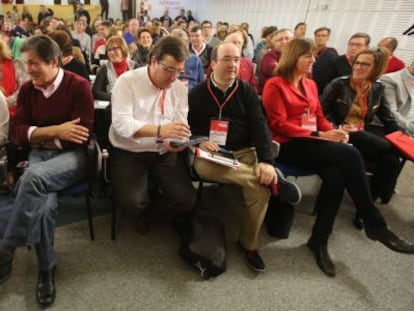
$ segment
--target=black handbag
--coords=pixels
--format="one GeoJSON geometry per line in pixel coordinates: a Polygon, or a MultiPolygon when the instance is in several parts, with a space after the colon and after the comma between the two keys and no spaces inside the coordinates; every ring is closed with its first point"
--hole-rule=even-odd
{"type": "Polygon", "coordinates": [[[204,214],[196,213],[191,220],[184,220],[180,223],[176,221],[176,228],[180,236],[179,256],[186,262],[197,268],[200,272],[201,277],[206,279],[217,276],[226,271],[226,255],[227,255],[225,239],[224,226],[219,220],[212,216],[204,214]]]}
{"type": "Polygon", "coordinates": [[[265,219],[265,223],[268,234],[275,237],[282,239],[288,238],[290,231],[294,218],[294,207],[290,204],[281,200],[277,197],[272,196],[269,201],[269,203],[265,219]]]}

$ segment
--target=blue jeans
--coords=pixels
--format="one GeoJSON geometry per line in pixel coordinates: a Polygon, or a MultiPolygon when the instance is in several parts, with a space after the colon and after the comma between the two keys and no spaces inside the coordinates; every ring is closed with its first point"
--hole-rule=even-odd
{"type": "Polygon", "coordinates": [[[29,155],[29,165],[18,181],[15,191],[16,194],[11,213],[2,241],[4,245],[11,247],[15,247],[35,244],[40,270],[47,270],[51,268],[57,263],[53,249],[53,240],[56,216],[57,198],[57,192],[66,188],[79,181],[84,177],[86,169],[86,158],[84,150],[45,150],[33,149],[29,155]]]}

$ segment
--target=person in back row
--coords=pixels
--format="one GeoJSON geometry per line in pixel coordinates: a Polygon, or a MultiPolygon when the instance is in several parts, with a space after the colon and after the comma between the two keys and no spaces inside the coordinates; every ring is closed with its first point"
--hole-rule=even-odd
{"type": "Polygon", "coordinates": [[[368,238],[377,240],[393,251],[410,254],[414,254],[414,245],[400,238],[389,229],[386,221],[374,204],[365,171],[365,165],[360,153],[356,148],[348,144],[349,135],[341,129],[334,129],[332,125],[325,117],[318,99],[317,88],[315,82],[307,77],[311,71],[314,61],[312,41],[304,39],[293,39],[287,46],[276,70],[276,76],[270,79],[266,85],[263,94],[263,101],[273,138],[281,144],[280,153],[278,159],[287,164],[314,170],[323,180],[315,203],[316,217],[311,236],[307,244],[314,255],[318,266],[327,275],[333,277],[336,273],[335,265],[330,257],[327,246],[336,216],[346,189],[352,198],[355,206],[365,223],[365,232],[368,238]]]}
{"type": "Polygon", "coordinates": [[[260,66],[258,80],[258,93],[262,95],[264,85],[269,78],[273,76],[273,73],[278,63],[281,56],[282,51],[289,41],[293,39],[293,34],[291,30],[287,29],[281,29],[273,32],[271,40],[271,50],[266,53],[263,57],[260,66]]]}
{"type": "Polygon", "coordinates": [[[238,244],[242,251],[248,266],[254,271],[261,272],[265,271],[265,265],[258,251],[258,237],[266,212],[270,195],[269,186],[279,186],[274,192],[294,204],[299,203],[301,196],[299,188],[294,184],[284,180],[282,175],[277,176],[273,163],[274,154],[270,135],[259,99],[251,86],[242,80],[238,79],[238,74],[241,57],[241,49],[231,41],[217,44],[212,53],[212,62],[213,70],[210,77],[195,87],[189,94],[189,107],[188,122],[194,135],[209,136],[209,140],[198,145],[203,150],[209,152],[217,152],[223,147],[230,151],[242,164],[237,170],[199,158],[195,158],[194,165],[197,174],[203,179],[223,183],[231,183],[241,186],[245,203],[238,244]]]}
{"type": "MultiPolygon", "coordinates": [[[[347,50],[345,54],[334,58],[330,64],[324,72],[320,72],[318,79],[324,81],[325,85],[334,79],[341,76],[349,76],[352,72],[352,63],[358,53],[368,48],[371,40],[370,36],[365,33],[359,32],[354,34],[349,38],[347,46],[347,50]]],[[[319,93],[323,93],[323,89],[319,89],[319,93]]]]}

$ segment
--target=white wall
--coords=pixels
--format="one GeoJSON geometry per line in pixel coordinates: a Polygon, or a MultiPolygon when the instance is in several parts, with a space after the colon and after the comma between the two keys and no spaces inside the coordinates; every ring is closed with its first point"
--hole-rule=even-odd
{"type": "MultiPolygon", "coordinates": [[[[226,21],[230,23],[240,23],[246,21],[250,24],[250,31],[258,41],[260,37],[261,28],[266,25],[275,25],[281,28],[293,28],[298,22],[305,21],[308,25],[307,37],[313,38],[313,29],[322,26],[329,26],[332,30],[330,45],[336,47],[340,53],[344,53],[348,37],[353,33],[361,31],[370,33],[374,46],[383,36],[395,36],[399,42],[399,46],[395,54],[409,64],[414,57],[414,36],[408,37],[401,33],[414,23],[414,0],[295,0],[164,0],[144,0],[145,4],[151,6],[150,17],[160,17],[166,7],[170,12],[170,16],[175,17],[178,13],[180,8],[191,9],[194,16],[200,20],[208,19],[214,23],[218,21],[226,21]]],[[[110,0],[110,17],[116,18],[121,17],[120,8],[120,0],[110,0]]],[[[28,4],[53,4],[53,0],[24,0],[28,4]]],[[[99,6],[99,0],[91,0],[91,4],[99,6]]],[[[140,0],[131,0],[139,5],[140,0]]],[[[68,0],[62,0],[62,4],[66,4],[68,0]]]]}
{"type": "Polygon", "coordinates": [[[361,31],[370,34],[374,45],[384,36],[395,36],[399,42],[399,46],[396,52],[397,56],[402,58],[408,65],[414,57],[414,36],[408,37],[401,33],[414,23],[414,0],[367,0],[363,1],[355,0],[265,0],[258,1],[246,0],[210,0],[208,1],[198,1],[198,8],[195,15],[202,19],[208,19],[214,22],[221,20],[231,23],[249,22],[251,31],[255,38],[259,38],[262,25],[275,25],[281,28],[293,28],[299,21],[306,21],[308,28],[307,36],[313,38],[313,30],[321,26],[329,26],[332,30],[330,45],[336,47],[340,53],[344,53],[348,37],[353,33],[361,31]]]}

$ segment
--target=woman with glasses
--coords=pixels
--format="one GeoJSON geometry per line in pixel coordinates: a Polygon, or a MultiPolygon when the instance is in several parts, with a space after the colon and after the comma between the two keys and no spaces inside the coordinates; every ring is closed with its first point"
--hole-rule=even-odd
{"type": "Polygon", "coordinates": [[[263,102],[267,117],[269,126],[273,134],[273,139],[280,143],[280,152],[278,158],[281,162],[298,167],[309,168],[317,172],[322,182],[315,204],[316,217],[311,236],[307,244],[314,255],[318,266],[326,275],[333,277],[336,273],[334,264],[328,252],[327,243],[346,188],[365,223],[365,232],[368,238],[379,241],[390,249],[397,252],[414,254],[414,245],[399,238],[388,227],[386,221],[374,204],[366,176],[364,162],[359,151],[348,143],[349,134],[344,130],[334,128],[324,115],[319,101],[316,83],[308,77],[315,61],[312,51],[313,46],[312,42],[305,39],[294,39],[286,45],[275,71],[276,76],[268,80],[263,91],[263,102]]]}
{"type": "MultiPolygon", "coordinates": [[[[400,129],[394,116],[385,102],[384,89],[383,84],[377,81],[386,69],[388,58],[386,50],[379,48],[367,49],[357,54],[352,64],[352,72],[350,76],[340,77],[330,82],[326,87],[321,98],[321,103],[326,116],[336,128],[341,128],[348,133],[350,143],[358,149],[367,165],[368,170],[374,174],[370,179],[370,187],[373,200],[381,198],[383,204],[388,203],[392,197],[397,180],[402,167],[402,159],[400,153],[382,136],[377,135],[367,130],[367,126],[376,115],[383,123],[385,133],[390,133],[400,129]]],[[[363,221],[357,216],[354,221],[354,225],[359,229],[363,228],[363,221]]]]}
{"type": "Polygon", "coordinates": [[[127,59],[128,55],[128,48],[124,39],[119,36],[111,36],[106,43],[106,49],[109,61],[106,63],[98,70],[95,81],[93,85],[93,95],[95,100],[100,100],[111,101],[111,91],[118,77],[127,71],[136,68],[136,62],[127,59]]]}

